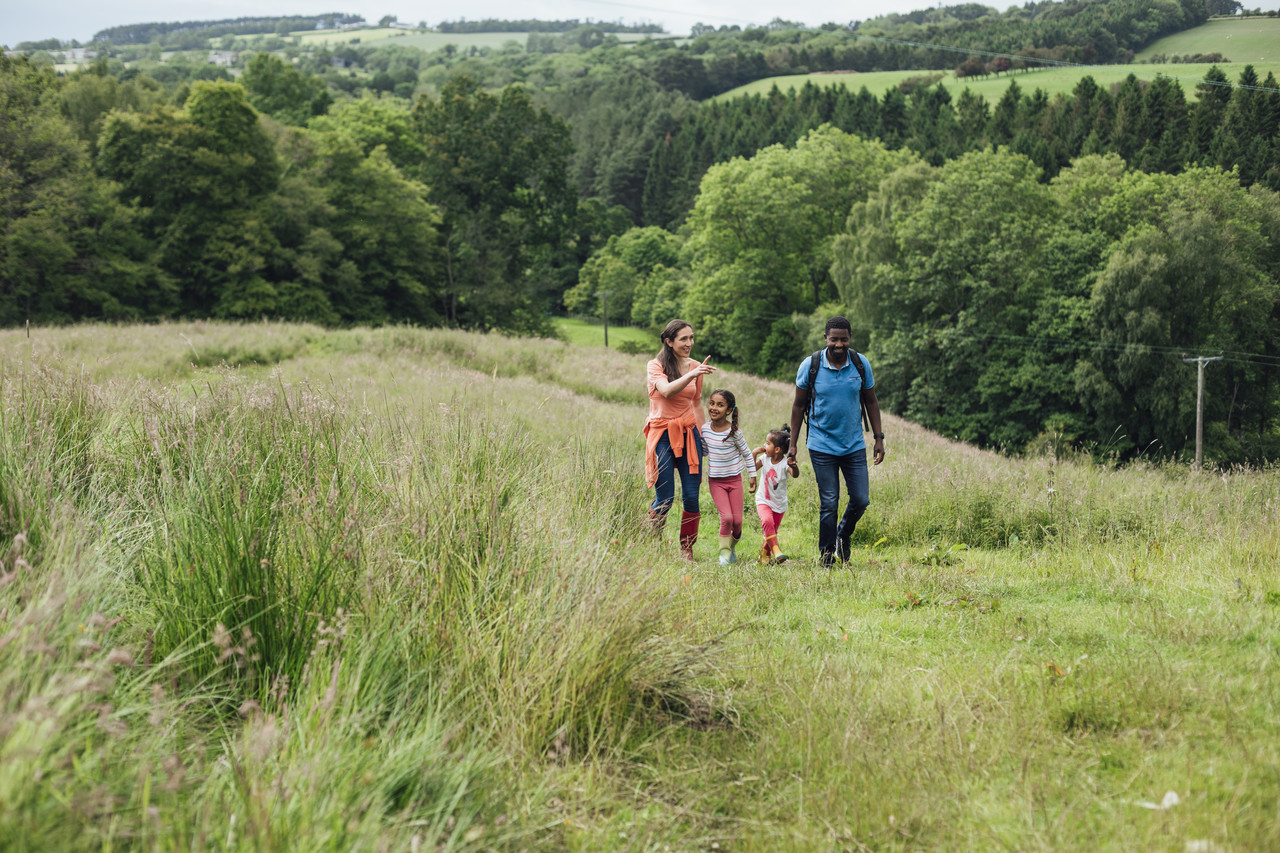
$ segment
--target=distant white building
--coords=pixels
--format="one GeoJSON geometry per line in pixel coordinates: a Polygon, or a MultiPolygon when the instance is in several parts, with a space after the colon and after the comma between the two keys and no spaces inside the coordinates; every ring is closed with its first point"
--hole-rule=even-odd
{"type": "Polygon", "coordinates": [[[220,67],[229,68],[233,66],[238,60],[238,52],[233,52],[212,51],[208,57],[208,62],[220,67]]]}
{"type": "Polygon", "coordinates": [[[71,63],[82,63],[87,62],[93,59],[97,56],[97,52],[83,48],[72,48],[70,49],[49,51],[49,55],[57,62],[70,64],[71,63]]]}

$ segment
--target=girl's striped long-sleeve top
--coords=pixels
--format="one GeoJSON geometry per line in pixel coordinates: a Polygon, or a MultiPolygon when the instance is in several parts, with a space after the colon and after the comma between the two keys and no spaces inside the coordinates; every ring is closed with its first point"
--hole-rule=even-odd
{"type": "Polygon", "coordinates": [[[702,432],[707,451],[708,477],[727,477],[740,476],[744,470],[749,468],[754,472],[754,464],[741,430],[727,430],[723,432],[717,432],[707,423],[702,432]]]}

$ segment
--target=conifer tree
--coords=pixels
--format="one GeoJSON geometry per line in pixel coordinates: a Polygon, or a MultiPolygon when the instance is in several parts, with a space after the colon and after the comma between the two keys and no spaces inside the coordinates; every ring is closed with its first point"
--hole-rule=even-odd
{"type": "Polygon", "coordinates": [[[1016,132],[1018,115],[1020,111],[1021,89],[1015,81],[1011,81],[1006,90],[994,108],[987,130],[987,137],[993,145],[1003,145],[1011,142],[1016,132]]]}
{"type": "Polygon", "coordinates": [[[1231,88],[1225,73],[1215,65],[1207,71],[1201,83],[1197,84],[1197,101],[1191,116],[1190,127],[1191,142],[1197,154],[1198,162],[1206,164],[1213,161],[1214,144],[1231,97],[1231,88]]]}
{"type": "Polygon", "coordinates": [[[1255,91],[1258,85],[1257,74],[1252,65],[1246,65],[1239,78],[1239,85],[1233,88],[1223,116],[1222,124],[1215,138],[1211,152],[1212,159],[1224,169],[1230,169],[1234,165],[1239,165],[1241,183],[1247,187],[1257,179],[1261,163],[1254,161],[1259,151],[1254,145],[1260,131],[1259,93],[1255,91]]]}

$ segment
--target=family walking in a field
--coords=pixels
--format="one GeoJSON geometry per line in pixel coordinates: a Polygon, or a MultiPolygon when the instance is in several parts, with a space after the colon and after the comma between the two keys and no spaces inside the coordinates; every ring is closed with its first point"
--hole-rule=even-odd
{"type": "Polygon", "coordinates": [[[807,445],[820,500],[818,554],[824,567],[849,558],[851,536],[870,502],[864,423],[873,431],[873,463],[880,464],[884,457],[884,439],[870,362],[851,348],[851,326],[844,317],[832,317],[824,329],[825,347],[799,363],[790,425],[769,431],[762,445],[750,451],[741,430],[736,395],[724,388],[711,392],[704,415],[701,404],[704,378],[716,372],[717,367],[691,357],[695,333],[690,323],[674,318],[661,332],[662,350],[647,365],[647,388],[651,407],[643,429],[646,439],[646,482],[656,493],[648,514],[653,530],[661,531],[675,500],[675,480],[679,474],[682,506],[679,535],[681,558],[691,562],[700,524],[699,494],[704,459],[707,465],[708,487],[719,514],[719,563],[724,566],[737,561],[736,547],[743,532],[743,473],[747,473],[763,532],[759,561],[776,565],[788,559],[778,543],[778,529],[788,508],[786,480],[800,476],[797,455],[801,423],[808,421],[807,445]],[[850,495],[846,511],[838,520],[841,476],[850,495]]]}

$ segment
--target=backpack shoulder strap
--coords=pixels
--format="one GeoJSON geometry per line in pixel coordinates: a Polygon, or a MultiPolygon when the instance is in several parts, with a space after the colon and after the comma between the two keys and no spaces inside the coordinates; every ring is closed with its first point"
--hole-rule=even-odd
{"type": "Polygon", "coordinates": [[[865,430],[870,430],[870,424],[865,403],[861,398],[861,394],[864,389],[866,379],[865,372],[863,365],[862,356],[855,350],[850,350],[851,356],[860,378],[859,397],[860,408],[863,425],[865,430]]]}
{"type": "Polygon", "coordinates": [[[865,371],[864,369],[861,355],[855,350],[849,350],[853,363],[859,375],[861,384],[865,386],[865,371]]]}
{"type": "Polygon", "coordinates": [[[821,363],[820,361],[823,350],[820,349],[811,354],[808,375],[808,404],[806,410],[805,420],[807,425],[811,418],[815,408],[816,392],[816,381],[821,363]]]}
{"type": "Polygon", "coordinates": [[[819,370],[821,362],[820,360],[823,350],[818,350],[811,354],[808,374],[808,389],[812,398],[815,387],[815,383],[819,370]]]}

